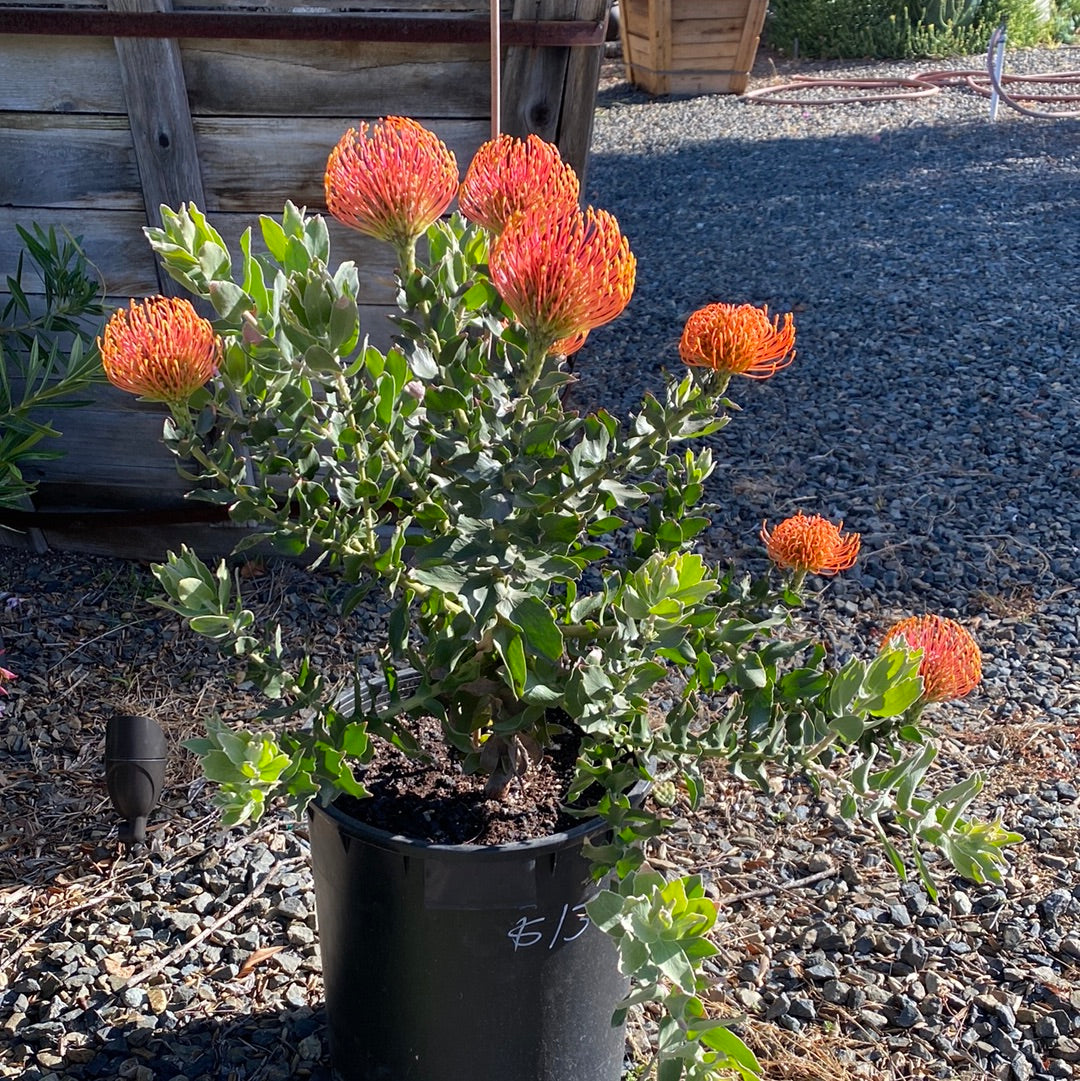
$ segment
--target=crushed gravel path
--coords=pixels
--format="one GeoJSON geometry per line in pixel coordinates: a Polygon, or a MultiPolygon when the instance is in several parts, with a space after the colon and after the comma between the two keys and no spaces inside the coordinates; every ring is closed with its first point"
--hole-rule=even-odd
{"type": "MultiPolygon", "coordinates": [[[[759,560],[758,527],[800,509],[827,514],[864,534],[859,565],[824,591],[813,618],[838,656],[870,651],[892,620],[919,610],[962,618],[984,648],[986,679],[978,695],[940,712],[948,771],[989,770],[980,812],[997,814],[1026,837],[1002,886],[972,885],[944,872],[936,904],[916,882],[898,883],[864,835],[830,825],[810,793],[794,785],[766,798],[716,777],[700,814],[683,814],[654,856],[659,866],[700,870],[723,905],[714,1008],[738,1014],[772,1078],[948,1078],[1047,1081],[1080,1073],[1080,592],[1080,121],[1036,121],[1006,112],[991,126],[985,99],[959,88],[919,102],[781,109],[724,97],[656,101],[635,90],[608,64],[599,101],[586,197],[617,215],[640,261],[637,294],[624,318],[594,333],[579,362],[582,398],[624,411],[677,360],[677,340],[686,314],[711,300],[747,301],[797,313],[798,359],[772,380],[732,388],[744,410],[718,438],[714,497],[725,509],[706,540],[714,556],[759,560]]],[[[167,618],[147,604],[145,571],[116,561],[0,549],[0,627],[5,665],[21,673],[0,723],[0,770],[7,814],[0,837],[0,1077],[32,1081],[268,1081],[329,1076],[305,829],[275,819],[256,834],[219,832],[190,760],[178,757],[146,851],[119,857],[99,763],[106,716],[136,708],[159,718],[175,742],[191,734],[207,702],[242,713],[247,700],[167,618]]],[[[256,600],[288,626],[305,628],[312,584],[272,566],[251,581],[256,600]]],[[[1007,69],[1041,72],[1080,68],[1080,49],[1009,54],[1007,69]]],[[[823,65],[824,72],[888,74],[980,63],[975,57],[955,65],[823,65]]],[[[632,1026],[631,1052],[646,1052],[649,1019],[632,1026]]],[[[330,656],[349,647],[328,627],[320,646],[330,656]]],[[[763,55],[754,83],[775,77],[763,55]]]]}

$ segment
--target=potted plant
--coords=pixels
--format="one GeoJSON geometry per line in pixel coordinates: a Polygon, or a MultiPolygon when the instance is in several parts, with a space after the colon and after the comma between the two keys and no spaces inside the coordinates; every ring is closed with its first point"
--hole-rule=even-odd
{"type": "Polygon", "coordinates": [[[778,574],[757,579],[713,567],[694,546],[710,519],[704,496],[714,457],[702,440],[728,423],[730,377],[768,378],[793,360],[794,324],[749,305],[708,304],[687,320],[678,351],[686,367],[624,423],[603,411],[581,415],[567,405],[567,357],[629,302],[637,268],[613,216],[578,204],[578,180],[548,143],[499,137],[482,147],[461,181],[453,155],[418,123],[396,116],[347,133],[328,158],[326,204],[338,219],[395,246],[401,283],[397,343],[385,354],[365,345],[358,322],[355,266],[331,267],[324,221],[288,204],[280,221],[261,218],[262,255],[245,232],[238,266],[197,207],[163,208],[163,227],[146,231],[169,273],[215,311],[211,322],[184,299],[152,298],[113,315],[100,343],[110,380],[169,407],[164,436],[196,486],[193,497],[221,501],[248,531],[238,548],[268,540],[328,576],[336,620],[379,598],[385,640],[357,643],[357,655],[377,650],[379,674],[322,672],[309,657],[288,657],[276,628],[256,625],[225,562],[212,569],[185,547],[154,568],[168,607],[223,649],[270,700],[254,724],[210,718],[198,751],[229,824],[255,818],[277,797],[309,814],[333,1062],[341,1078],[615,1080],[622,1069],[622,1020],[631,1004],[652,998],[662,1006],[656,1069],[662,1081],[756,1072],[756,1061],[725,1020],[705,1016],[701,971],[716,910],[696,876],[667,882],[645,862],[645,843],[663,830],[666,806],[702,795],[702,763],[713,757],[758,784],[779,772],[807,774],[845,815],[867,817],[901,870],[895,837],[908,834],[915,863],[929,842],[969,876],[996,878],[1011,833],[964,817],[980,778],[933,795],[919,789],[936,751],[923,706],[967,693],[979,682],[979,650],[961,625],[929,615],[898,624],[877,656],[833,668],[821,647],[795,633],[790,617],[807,574],[835,574],[855,562],[860,538],[821,517],[797,515],[761,532],[778,574]]]}

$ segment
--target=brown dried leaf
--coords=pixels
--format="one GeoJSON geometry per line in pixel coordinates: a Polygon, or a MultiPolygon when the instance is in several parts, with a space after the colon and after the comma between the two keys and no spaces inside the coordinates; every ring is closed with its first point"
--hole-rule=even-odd
{"type": "Polygon", "coordinates": [[[242,979],[251,974],[251,973],[257,965],[271,957],[285,948],[283,945],[261,948],[254,951],[247,957],[237,974],[237,979],[242,979]]]}

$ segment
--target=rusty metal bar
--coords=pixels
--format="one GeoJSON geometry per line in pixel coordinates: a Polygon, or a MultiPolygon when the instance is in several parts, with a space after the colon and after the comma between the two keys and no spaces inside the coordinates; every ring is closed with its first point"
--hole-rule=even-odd
{"type": "MultiPolygon", "coordinates": [[[[0,34],[67,35],[75,36],[356,41],[394,43],[489,44],[490,28],[487,19],[388,15],[360,13],[325,14],[257,13],[222,11],[121,12],[100,9],[16,8],[0,7],[0,34]]],[[[532,47],[562,46],[579,47],[602,45],[607,30],[602,20],[544,21],[510,20],[502,22],[502,44],[532,47]]]]}

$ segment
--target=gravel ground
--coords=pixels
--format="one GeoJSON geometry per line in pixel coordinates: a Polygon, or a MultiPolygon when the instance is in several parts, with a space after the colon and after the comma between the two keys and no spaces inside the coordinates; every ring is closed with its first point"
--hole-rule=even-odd
{"type": "MultiPolygon", "coordinates": [[[[744,410],[715,443],[720,464],[713,494],[725,509],[707,540],[715,555],[755,561],[759,525],[801,509],[841,518],[864,535],[860,564],[824,592],[813,618],[838,655],[871,650],[889,622],[916,610],[955,615],[972,628],[985,652],[985,684],[970,700],[940,712],[949,771],[990,770],[980,812],[1001,815],[1027,838],[1001,887],[966,883],[939,869],[942,892],[934,904],[917,883],[897,883],[864,835],[827,825],[824,809],[797,785],[765,798],[716,777],[702,812],[683,815],[653,857],[659,865],[702,870],[723,906],[714,1008],[748,1016],[742,1028],[774,1078],[1071,1078],[1080,1068],[1080,811],[1077,789],[1080,488],[1080,122],[1033,120],[1008,112],[990,125],[985,98],[960,88],[920,102],[790,107],[757,106],[729,97],[653,101],[607,67],[599,103],[587,197],[617,214],[640,260],[637,294],[623,319],[594,333],[579,363],[582,398],[624,410],[675,363],[683,318],[709,300],[750,301],[797,314],[799,358],[774,379],[733,389],[744,410]]],[[[204,702],[243,711],[244,692],[214,673],[212,661],[146,602],[143,571],[114,561],[0,550],[4,663],[20,672],[0,732],[0,770],[8,813],[0,839],[0,1076],[35,1081],[243,1081],[329,1077],[305,831],[275,819],[257,833],[219,833],[191,761],[178,756],[146,851],[119,856],[99,763],[107,714],[129,708],[156,715],[177,742],[191,733],[204,702]]],[[[257,601],[290,626],[304,626],[312,584],[275,565],[251,578],[257,601]]],[[[1007,70],[1058,71],[1080,67],[1078,49],[1009,54],[1007,70]]],[[[905,74],[939,65],[828,66],[827,73],[905,74]]],[[[632,1026],[631,1053],[647,1054],[649,1018],[632,1026]]],[[[325,653],[349,648],[325,627],[325,653]]],[[[755,83],[774,77],[763,55],[755,83]]]]}

